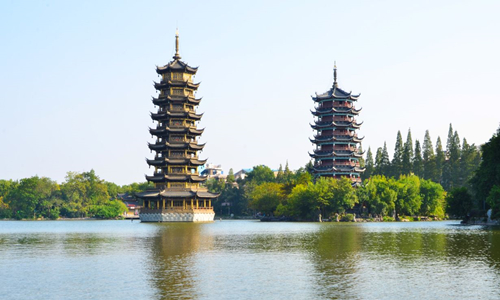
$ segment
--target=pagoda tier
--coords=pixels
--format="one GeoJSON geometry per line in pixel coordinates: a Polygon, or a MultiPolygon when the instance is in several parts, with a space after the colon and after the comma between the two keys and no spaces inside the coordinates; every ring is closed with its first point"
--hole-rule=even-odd
{"type": "Polygon", "coordinates": [[[317,94],[311,98],[317,103],[316,108],[310,112],[317,118],[310,126],[317,132],[310,140],[316,147],[313,153],[309,153],[310,157],[314,159],[314,172],[315,176],[339,178],[346,177],[350,178],[355,186],[361,182],[360,175],[365,169],[360,166],[359,160],[364,153],[359,151],[359,146],[363,138],[359,138],[356,132],[361,126],[363,122],[358,123],[355,119],[361,110],[354,107],[354,104],[358,99],[360,95],[354,95],[350,92],[348,93],[338,87],[335,66],[334,71],[334,84],[330,90],[322,94],[317,94]]]}
{"type": "Polygon", "coordinates": [[[178,35],[176,35],[176,51],[173,61],[162,67],[157,67],[156,71],[161,77],[161,82],[154,82],[154,87],[159,93],[158,97],[153,97],[152,101],[158,111],[150,113],[152,120],[158,124],[153,128],[149,128],[149,133],[157,138],[155,143],[148,143],[149,150],[156,152],[153,159],[145,159],[148,165],[155,168],[152,175],[146,175],[146,181],[154,183],[155,188],[136,195],[144,201],[144,207],[140,214],[141,221],[213,221],[214,213],[211,204],[211,200],[219,195],[211,193],[202,185],[208,178],[199,175],[198,168],[207,162],[198,158],[198,152],[204,148],[204,144],[198,144],[198,140],[204,130],[197,128],[197,122],[201,120],[203,114],[197,114],[196,110],[201,100],[194,97],[200,83],[193,83],[193,78],[196,74],[198,68],[191,67],[180,59],[178,43],[178,35]]]}
{"type": "Polygon", "coordinates": [[[188,96],[176,95],[160,95],[158,98],[152,97],[153,104],[160,106],[179,103],[185,103],[183,102],[193,105],[199,105],[199,104],[202,99],[197,99],[193,97],[188,96]]]}

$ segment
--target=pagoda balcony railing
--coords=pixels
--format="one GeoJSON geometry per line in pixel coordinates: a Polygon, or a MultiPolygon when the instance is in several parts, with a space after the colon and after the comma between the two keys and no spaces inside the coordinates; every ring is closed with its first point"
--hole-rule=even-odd
{"type": "Polygon", "coordinates": [[[328,140],[334,137],[332,136],[334,135],[316,135],[313,137],[317,140],[328,140]]]}
{"type": "Polygon", "coordinates": [[[325,170],[330,169],[334,166],[332,165],[318,165],[314,167],[315,169],[320,170],[325,170]]]}
{"type": "Polygon", "coordinates": [[[354,106],[351,104],[346,103],[344,104],[335,104],[332,106],[336,109],[341,108],[339,109],[346,108],[351,108],[354,106]]]}
{"type": "Polygon", "coordinates": [[[319,125],[328,125],[332,123],[331,119],[330,121],[318,121],[314,124],[319,125]]]}
{"type": "Polygon", "coordinates": [[[340,139],[350,139],[354,137],[357,137],[357,135],[335,135],[334,134],[335,138],[340,139]]]}

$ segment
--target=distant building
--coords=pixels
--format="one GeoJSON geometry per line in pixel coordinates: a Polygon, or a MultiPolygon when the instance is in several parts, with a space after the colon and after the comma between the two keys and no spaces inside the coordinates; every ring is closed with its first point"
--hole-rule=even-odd
{"type": "Polygon", "coordinates": [[[360,152],[358,145],[361,143],[362,138],[358,138],[356,131],[362,124],[357,122],[355,118],[361,110],[354,107],[354,103],[358,100],[359,95],[354,95],[350,92],[348,93],[338,87],[337,80],[337,69],[335,65],[334,70],[334,82],[332,88],[325,93],[312,97],[316,105],[315,110],[311,112],[317,118],[311,127],[316,131],[316,135],[310,140],[316,147],[310,156],[314,159],[314,173],[316,177],[328,177],[339,178],[346,177],[352,180],[353,185],[360,184],[361,180],[360,175],[365,169],[360,167],[359,159],[364,154],[360,152]]]}
{"type": "Polygon", "coordinates": [[[243,169],[239,171],[234,174],[235,180],[242,179],[240,180],[244,180],[246,178],[247,174],[253,170],[253,168],[246,168],[248,169],[243,169]]]}
{"type": "Polygon", "coordinates": [[[205,176],[208,178],[216,178],[220,180],[221,179],[225,180],[227,176],[228,175],[223,174],[223,171],[221,165],[210,164],[206,164],[200,174],[202,175],[200,176],[205,176]]]}
{"type": "Polygon", "coordinates": [[[124,217],[127,218],[138,218],[139,216],[139,212],[141,208],[140,203],[136,197],[127,193],[121,193],[117,194],[117,199],[122,201],[126,206],[128,210],[124,213],[124,217]]]}

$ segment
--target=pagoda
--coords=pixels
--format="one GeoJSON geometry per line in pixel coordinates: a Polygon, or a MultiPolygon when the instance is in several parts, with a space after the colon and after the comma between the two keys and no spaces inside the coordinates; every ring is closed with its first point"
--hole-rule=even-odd
{"type": "Polygon", "coordinates": [[[159,108],[156,113],[151,113],[152,120],[156,123],[156,127],[149,129],[150,134],[155,137],[156,141],[148,144],[150,150],[155,152],[155,158],[146,160],[148,165],[155,168],[152,176],[146,175],[146,181],[154,183],[155,188],[136,194],[144,203],[139,215],[142,222],[200,222],[213,221],[215,215],[211,201],[219,195],[208,192],[202,184],[207,178],[199,175],[198,167],[204,165],[207,160],[200,160],[197,153],[204,148],[204,144],[197,144],[203,130],[196,126],[202,115],[195,112],[201,100],[194,97],[200,83],[194,83],[193,78],[196,74],[198,68],[192,67],[180,60],[179,49],[179,35],[176,31],[175,44],[176,50],[172,61],[162,67],[157,67],[156,71],[161,78],[160,83],[154,82],[154,87],[159,93],[158,98],[153,98],[152,103],[159,108]]]}
{"type": "Polygon", "coordinates": [[[315,177],[328,177],[339,178],[346,177],[352,180],[353,186],[361,183],[360,175],[364,170],[360,165],[359,159],[364,154],[359,151],[359,146],[363,138],[358,138],[356,130],[360,128],[361,124],[356,122],[355,117],[358,116],[361,109],[355,109],[354,104],[358,99],[360,95],[354,95],[350,92],[348,93],[338,87],[337,80],[337,69],[334,65],[334,82],[332,88],[326,92],[312,97],[313,100],[316,104],[315,110],[310,112],[317,118],[311,126],[316,132],[311,141],[316,147],[313,153],[309,153],[314,160],[314,173],[315,177]]]}

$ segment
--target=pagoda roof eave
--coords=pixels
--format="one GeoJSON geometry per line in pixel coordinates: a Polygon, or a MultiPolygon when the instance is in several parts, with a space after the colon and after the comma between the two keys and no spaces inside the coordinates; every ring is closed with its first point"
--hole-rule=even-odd
{"type": "Polygon", "coordinates": [[[191,67],[186,63],[180,60],[177,59],[170,62],[166,65],[162,67],[156,67],[156,72],[159,74],[163,74],[169,72],[180,72],[180,71],[194,75],[197,71],[199,67],[191,67]]]}

